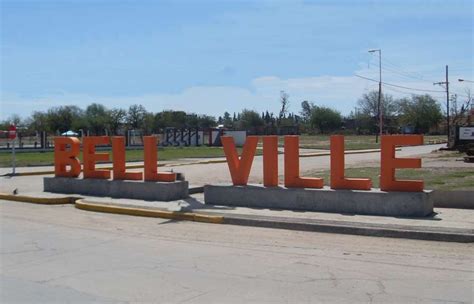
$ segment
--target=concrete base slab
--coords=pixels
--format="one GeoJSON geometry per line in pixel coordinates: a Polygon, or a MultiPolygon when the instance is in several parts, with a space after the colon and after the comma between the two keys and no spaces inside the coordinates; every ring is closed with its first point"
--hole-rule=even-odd
{"type": "Polygon", "coordinates": [[[433,193],[433,201],[435,207],[450,208],[470,209],[474,209],[474,191],[470,190],[456,190],[452,191],[434,190],[433,193]]]}
{"type": "Polygon", "coordinates": [[[264,187],[260,185],[237,186],[229,185],[205,185],[204,190],[204,199],[206,204],[257,208],[280,209],[340,213],[375,215],[413,217],[420,217],[429,215],[433,213],[433,203],[431,191],[417,192],[385,192],[375,188],[369,191],[349,190],[333,190],[327,187],[320,189],[301,189],[278,187],[264,187]]]}
{"type": "Polygon", "coordinates": [[[98,196],[105,196],[115,198],[124,198],[157,201],[169,201],[181,199],[188,197],[188,181],[164,182],[126,181],[94,179],[66,178],[62,177],[44,177],[44,192],[75,194],[98,196]]]}

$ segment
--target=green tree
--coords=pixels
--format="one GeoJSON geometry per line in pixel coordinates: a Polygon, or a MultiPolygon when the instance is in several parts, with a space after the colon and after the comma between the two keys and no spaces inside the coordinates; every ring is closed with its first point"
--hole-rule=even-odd
{"type": "Polygon", "coordinates": [[[240,127],[244,129],[248,129],[263,126],[264,124],[263,118],[262,120],[258,112],[251,110],[245,109],[240,113],[239,118],[240,116],[239,123],[240,127]]]}
{"type": "Polygon", "coordinates": [[[355,130],[358,134],[369,134],[374,132],[374,127],[377,125],[374,125],[374,117],[371,117],[371,116],[356,109],[356,111],[351,113],[351,114],[348,119],[352,119],[354,120],[354,124],[355,130]]]}
{"type": "Polygon", "coordinates": [[[127,116],[127,112],[122,109],[117,108],[109,110],[106,112],[107,122],[107,127],[110,131],[112,135],[117,135],[121,127],[125,122],[126,116],[127,116]]]}
{"type": "Polygon", "coordinates": [[[36,111],[32,113],[29,126],[29,129],[36,131],[42,131],[51,132],[50,126],[48,123],[48,117],[47,113],[38,111],[36,111]]]}
{"type": "Polygon", "coordinates": [[[88,129],[95,135],[101,135],[107,127],[107,109],[102,104],[93,103],[88,106],[85,111],[85,121],[86,119],[88,129]]]}
{"type": "Polygon", "coordinates": [[[426,94],[427,95],[414,95],[410,98],[401,99],[398,103],[401,123],[414,126],[416,133],[427,133],[431,127],[437,125],[441,121],[443,117],[439,103],[432,97],[426,94]]]}
{"type": "Polygon", "coordinates": [[[153,131],[156,131],[155,117],[153,113],[149,112],[147,112],[144,116],[141,126],[141,128],[143,132],[144,135],[149,135],[153,133],[153,131]]]}
{"type": "MultiPolygon", "coordinates": [[[[377,132],[378,124],[378,91],[370,91],[369,93],[363,94],[361,98],[358,100],[358,104],[360,112],[361,117],[364,117],[364,121],[365,120],[370,117],[372,121],[369,128],[370,128],[371,132],[377,132]]],[[[397,102],[391,95],[387,94],[383,94],[381,99],[382,107],[382,112],[383,118],[385,122],[384,125],[389,126],[390,122],[393,121],[397,113],[398,105],[397,107],[397,102]]]]}
{"type": "Polygon", "coordinates": [[[342,123],[342,118],[341,114],[337,111],[327,107],[321,106],[314,106],[311,113],[311,117],[310,121],[312,128],[317,127],[322,134],[327,132],[336,130],[340,128],[342,123]]]}
{"type": "Polygon", "coordinates": [[[215,127],[217,123],[215,117],[207,115],[199,115],[198,118],[198,127],[201,128],[208,128],[215,127]]]}
{"type": "Polygon", "coordinates": [[[180,128],[186,127],[188,124],[193,125],[197,125],[197,118],[189,116],[183,111],[165,110],[155,115],[155,123],[156,127],[161,129],[169,127],[180,128]]]}
{"type": "Polygon", "coordinates": [[[70,105],[68,106],[61,106],[52,108],[48,110],[47,115],[47,119],[48,129],[54,132],[60,133],[65,132],[69,130],[76,130],[86,128],[87,124],[84,115],[84,111],[76,106],[70,105]]]}
{"type": "Polygon", "coordinates": [[[310,102],[309,102],[305,100],[301,104],[301,109],[300,113],[303,120],[303,122],[308,123],[310,120],[312,113],[312,111],[314,107],[314,103],[310,102]]]}
{"type": "Polygon", "coordinates": [[[127,124],[133,129],[141,129],[143,126],[144,119],[147,112],[145,108],[141,105],[133,104],[135,105],[130,106],[127,113],[126,120],[127,124]]]}
{"type": "Polygon", "coordinates": [[[233,123],[232,118],[229,112],[225,111],[227,112],[224,112],[223,121],[224,127],[227,127],[228,128],[233,126],[233,123]]]}

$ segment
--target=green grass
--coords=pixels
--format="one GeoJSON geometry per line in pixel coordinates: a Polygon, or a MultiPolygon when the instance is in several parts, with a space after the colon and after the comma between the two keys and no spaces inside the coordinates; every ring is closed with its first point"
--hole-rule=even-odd
{"type": "MultiPolygon", "coordinates": [[[[375,135],[345,135],[345,150],[376,149],[380,147],[379,143],[375,143],[375,135]]],[[[300,148],[321,149],[330,149],[330,135],[300,135],[300,148]]],[[[432,143],[439,143],[446,142],[446,136],[424,136],[424,140],[425,144],[432,143]]],[[[282,146],[284,141],[283,137],[279,137],[279,145],[282,146]]]]}
{"type": "MultiPolygon", "coordinates": [[[[174,147],[158,148],[158,155],[160,161],[188,158],[205,158],[220,157],[225,156],[222,147],[211,147],[203,146],[201,147],[174,147]]],[[[20,167],[22,166],[53,165],[54,152],[20,152],[16,154],[16,165],[20,167]]],[[[140,150],[128,150],[126,153],[126,161],[143,161],[143,150],[139,149],[140,150]]],[[[0,153],[0,167],[11,167],[11,153],[0,153]]],[[[257,150],[257,155],[261,154],[261,150],[257,150]]],[[[82,152],[79,158],[82,160],[82,152]]],[[[240,154],[242,149],[238,148],[240,154]]]]}
{"type": "MultiPolygon", "coordinates": [[[[407,169],[397,169],[396,174],[396,179],[419,180],[424,180],[425,184],[425,189],[435,190],[474,190],[474,168],[440,168],[407,169]]],[[[379,187],[379,180],[380,168],[376,167],[369,167],[367,168],[346,168],[346,177],[371,178],[374,189],[379,187]]],[[[330,171],[315,171],[310,174],[312,176],[324,178],[326,185],[329,185],[329,181],[330,171]]]]}

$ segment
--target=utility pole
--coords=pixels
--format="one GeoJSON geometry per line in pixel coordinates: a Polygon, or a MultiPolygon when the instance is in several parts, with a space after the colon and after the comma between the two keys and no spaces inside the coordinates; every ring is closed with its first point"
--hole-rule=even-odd
{"type": "Polygon", "coordinates": [[[432,84],[435,85],[441,85],[439,86],[445,85],[446,93],[446,110],[447,116],[446,120],[447,126],[447,132],[448,146],[449,148],[450,130],[450,111],[449,98],[450,100],[449,93],[449,86],[448,69],[448,65],[446,65],[445,80],[444,82],[436,82],[432,84]]]}
{"type": "MultiPolygon", "coordinates": [[[[381,137],[383,133],[383,119],[382,98],[382,79],[381,58],[381,49],[374,49],[372,50],[367,51],[371,53],[378,52],[379,54],[379,82],[378,103],[378,109],[379,129],[379,133],[381,137]]],[[[376,132],[376,143],[378,143],[378,136],[376,132]]]]}

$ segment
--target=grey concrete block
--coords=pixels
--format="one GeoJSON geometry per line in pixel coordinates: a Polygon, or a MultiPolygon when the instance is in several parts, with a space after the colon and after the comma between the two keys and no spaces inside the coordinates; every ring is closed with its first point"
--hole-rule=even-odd
{"type": "Polygon", "coordinates": [[[265,187],[258,185],[239,186],[225,185],[206,185],[204,191],[205,204],[258,208],[281,209],[341,213],[393,216],[414,217],[426,216],[433,212],[433,202],[431,196],[431,191],[417,192],[385,192],[374,188],[370,191],[348,190],[333,190],[327,187],[320,189],[302,189],[278,187],[265,187]]]}
{"type": "Polygon", "coordinates": [[[156,201],[169,201],[181,199],[188,197],[188,181],[164,182],[126,181],[95,179],[66,178],[62,177],[44,177],[44,191],[49,192],[86,195],[95,196],[103,196],[117,198],[123,198],[138,199],[156,201]]]}
{"type": "Polygon", "coordinates": [[[470,209],[474,209],[474,191],[470,190],[456,190],[452,191],[434,190],[433,193],[433,201],[435,207],[448,208],[470,209]]]}

